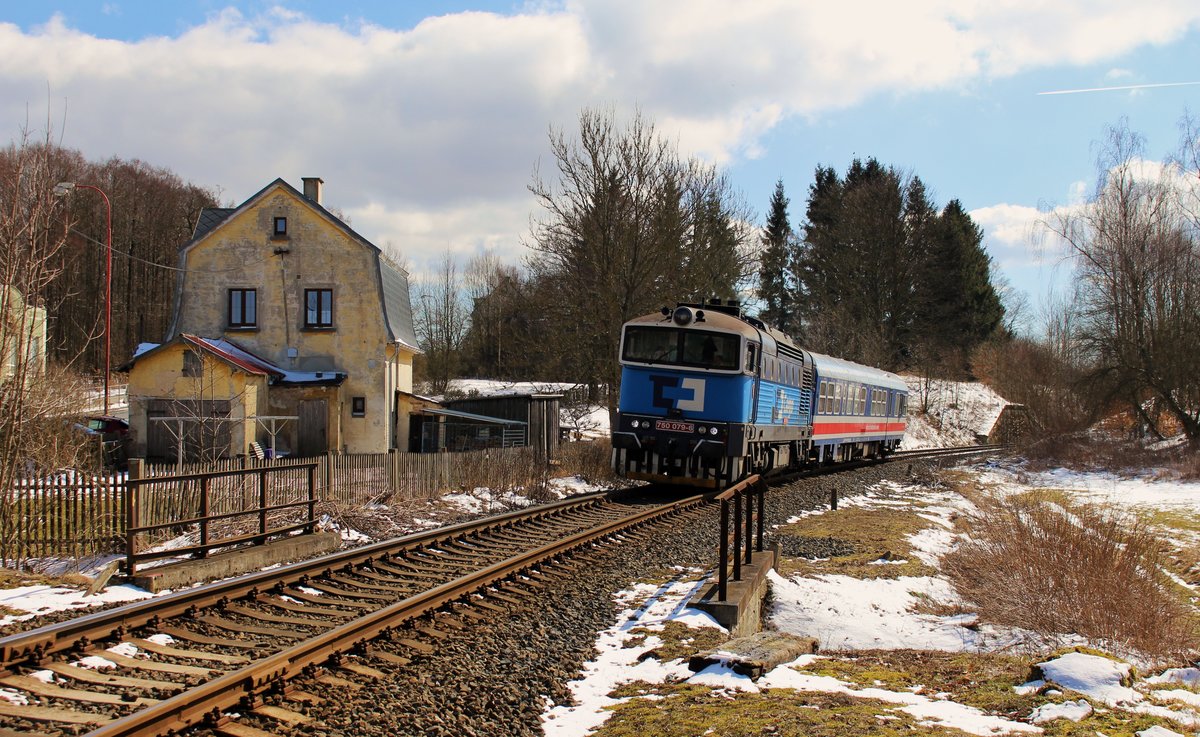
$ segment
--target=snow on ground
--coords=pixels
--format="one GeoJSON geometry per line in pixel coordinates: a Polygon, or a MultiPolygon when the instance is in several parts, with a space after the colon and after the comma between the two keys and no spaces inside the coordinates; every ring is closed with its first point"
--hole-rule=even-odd
{"type": "Polygon", "coordinates": [[[0,626],[6,626],[13,623],[30,619],[35,616],[70,609],[82,609],[102,604],[137,601],[152,596],[149,592],[131,585],[121,585],[109,586],[94,596],[85,596],[83,591],[74,588],[44,585],[33,585],[0,590],[0,605],[24,613],[6,615],[0,618],[0,626]]]}
{"type": "MultiPolygon", "coordinates": [[[[652,683],[681,682],[706,685],[719,693],[764,692],[771,687],[835,693],[889,702],[926,724],[982,735],[1042,732],[1042,726],[1057,719],[1082,720],[1096,708],[1117,708],[1172,720],[1187,732],[1200,724],[1200,695],[1189,688],[1200,682],[1200,668],[1174,669],[1131,683],[1131,665],[1120,660],[1081,653],[1070,653],[1038,663],[1046,680],[1013,686],[1018,693],[1034,693],[1050,684],[1047,702],[1022,722],[990,715],[943,695],[869,688],[796,670],[818,656],[807,655],[776,668],[754,681],[721,662],[693,675],[682,660],[663,663],[641,655],[661,644],[654,636],[639,644],[629,632],[634,627],[658,628],[673,618],[684,618],[708,627],[703,615],[685,607],[688,598],[700,582],[680,580],[659,588],[636,585],[616,596],[625,608],[612,627],[597,638],[598,655],[570,686],[576,705],[548,707],[543,716],[545,734],[560,737],[585,735],[605,721],[611,707],[628,699],[607,695],[622,684],[640,680],[652,683]],[[1062,688],[1086,697],[1052,704],[1050,696],[1063,694],[1062,688]],[[629,604],[650,597],[644,609],[629,604]],[[1175,701],[1175,709],[1159,705],[1175,701]]],[[[922,613],[916,604],[962,605],[948,581],[941,576],[863,579],[839,575],[788,578],[771,572],[771,605],[767,616],[768,628],[819,639],[822,649],[926,649],[981,652],[1006,651],[1024,640],[1025,632],[979,625],[974,614],[938,615],[922,613]]],[[[969,508],[969,503],[951,491],[883,482],[860,495],[842,500],[841,507],[893,507],[920,501],[921,515],[935,525],[909,538],[916,554],[933,563],[956,542],[950,519],[969,508]]],[[[1180,505],[1185,497],[1200,512],[1200,484],[1145,482],[1153,488],[1144,489],[1136,498],[1180,505]]],[[[1010,492],[1026,487],[1016,482],[1017,470],[994,468],[981,474],[995,484],[1003,480],[1010,492]]],[[[1136,734],[1146,737],[1165,737],[1181,733],[1155,726],[1136,734]]],[[[1082,489],[1111,481],[1072,476],[1082,489]]]]}
{"type": "MultiPolygon", "coordinates": [[[[83,609],[106,604],[138,601],[155,595],[138,587],[124,584],[108,586],[96,595],[86,596],[82,589],[67,586],[33,585],[0,589],[0,605],[18,613],[0,616],[0,627],[27,620],[37,616],[69,609],[83,609]]],[[[471,491],[447,495],[440,499],[446,506],[442,513],[453,517],[461,514],[495,514],[506,510],[529,506],[537,502],[517,492],[498,492],[485,488],[478,488],[471,491]]],[[[121,556],[105,556],[85,561],[67,560],[37,560],[37,569],[52,577],[74,571],[93,578],[105,565],[121,556]]],[[[551,479],[548,483],[549,492],[558,499],[603,490],[601,486],[587,482],[576,476],[551,479]]],[[[318,523],[321,529],[340,533],[344,541],[357,544],[370,543],[372,538],[326,514],[318,523]]],[[[194,536],[185,535],[162,543],[154,549],[167,550],[195,544],[194,536]]],[[[413,531],[445,525],[444,520],[432,517],[412,519],[413,531]]],[[[142,570],[180,560],[174,557],[140,564],[142,570]]]]}
{"type": "Polygon", "coordinates": [[[599,635],[596,644],[597,657],[585,665],[580,678],[568,684],[577,704],[573,706],[562,705],[549,708],[543,713],[543,730],[548,737],[564,737],[586,734],[603,723],[610,715],[606,709],[629,699],[609,697],[609,693],[619,685],[637,680],[658,683],[669,679],[685,679],[690,673],[686,664],[679,661],[664,664],[653,658],[639,659],[642,654],[663,643],[656,637],[647,637],[638,648],[629,645],[636,637],[630,633],[635,628],[661,630],[668,621],[677,620],[696,626],[720,627],[709,615],[686,606],[701,581],[692,576],[679,577],[659,587],[640,584],[618,593],[615,598],[621,610],[614,625],[599,635]]]}
{"type": "MultiPolygon", "coordinates": [[[[1179,731],[1157,726],[1137,732],[1138,737],[1167,737],[1193,731],[1200,723],[1200,668],[1173,669],[1139,680],[1125,661],[1073,652],[1040,663],[1046,681],[1013,686],[1018,693],[1046,692],[1047,701],[1021,722],[988,715],[945,696],[868,688],[796,670],[816,656],[806,656],[775,668],[755,682],[720,663],[693,675],[681,661],[659,663],[638,657],[659,644],[653,637],[635,647],[627,632],[634,624],[628,609],[598,640],[599,658],[589,664],[571,688],[577,703],[573,706],[548,708],[543,717],[546,735],[584,735],[608,718],[608,708],[624,700],[607,696],[616,686],[636,680],[685,681],[728,694],[778,688],[839,693],[893,703],[925,723],[983,735],[1043,731],[1042,726],[1059,719],[1084,720],[1095,710],[1114,709],[1150,714],[1179,724],[1179,731]]],[[[772,573],[768,627],[818,639],[823,649],[913,648],[981,652],[1005,651],[1027,640],[1028,633],[979,624],[974,614],[940,615],[924,613],[939,605],[961,609],[962,605],[949,582],[941,576],[867,580],[837,575],[789,578],[772,573]]],[[[1200,483],[1124,477],[1111,474],[1065,472],[1031,473],[1018,461],[993,462],[979,474],[981,482],[1001,494],[1040,488],[1064,489],[1086,501],[1200,515],[1200,483]]],[[[952,520],[972,508],[969,502],[950,490],[884,482],[860,495],[841,500],[841,507],[885,508],[920,504],[920,516],[934,524],[908,539],[914,555],[932,567],[959,539],[952,520]]],[[[933,414],[940,426],[917,422],[918,436],[906,447],[942,447],[974,441],[974,434],[988,431],[1006,402],[982,386],[943,383],[934,402],[940,409],[933,414]]],[[[681,608],[688,588],[681,582],[658,594],[656,610],[681,608]],[[666,598],[676,597],[674,608],[666,598]]],[[[619,600],[635,599],[641,589],[636,586],[617,595],[619,600]]]]}
{"type": "Polygon", "coordinates": [[[909,388],[908,405],[909,409],[908,428],[901,446],[902,450],[935,447],[949,447],[976,443],[976,435],[987,435],[1008,402],[982,383],[926,379],[914,376],[902,376],[909,388]]]}

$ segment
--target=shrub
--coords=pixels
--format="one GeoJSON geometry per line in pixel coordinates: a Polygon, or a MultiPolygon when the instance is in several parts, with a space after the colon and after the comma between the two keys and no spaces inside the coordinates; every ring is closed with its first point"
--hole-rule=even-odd
{"type": "Polygon", "coordinates": [[[981,618],[994,624],[1022,627],[1053,641],[1059,636],[1074,633],[1101,644],[1129,649],[1154,659],[1177,659],[1193,651],[1197,645],[1195,616],[1180,590],[1164,572],[1165,549],[1145,522],[1109,509],[1079,505],[1031,494],[1004,498],[987,497],[977,500],[978,512],[969,517],[970,539],[944,558],[943,567],[963,597],[977,607],[981,618]]]}

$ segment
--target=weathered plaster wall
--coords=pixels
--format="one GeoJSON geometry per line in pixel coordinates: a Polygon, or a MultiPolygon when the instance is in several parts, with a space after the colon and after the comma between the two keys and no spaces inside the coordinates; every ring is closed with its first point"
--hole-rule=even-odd
{"type": "MultiPolygon", "coordinates": [[[[397,353],[389,343],[377,273],[377,251],[351,237],[288,190],[276,188],[253,207],[226,221],[189,250],[176,330],[208,337],[222,336],[287,369],[302,371],[340,370],[349,376],[329,402],[328,447],[351,452],[385,452],[392,441],[392,406],[395,387],[411,389],[411,353],[397,353]],[[228,289],[256,289],[257,326],[239,330],[228,327],[228,289]],[[333,329],[305,328],[305,289],[333,290],[333,329]],[[275,217],[287,217],[287,238],[273,237],[275,217]],[[352,397],[365,397],[365,417],[351,416],[352,397]],[[397,360],[408,365],[393,368],[388,364],[397,360]]],[[[283,402],[269,414],[288,414],[283,402]]]]}
{"type": "Polygon", "coordinates": [[[192,349],[178,343],[142,357],[136,362],[128,380],[129,416],[131,436],[131,456],[145,457],[148,429],[147,408],[151,400],[225,400],[230,402],[231,412],[229,456],[245,454],[249,442],[256,438],[256,423],[250,418],[259,413],[260,399],[266,391],[266,377],[246,374],[215,358],[205,357],[200,360],[199,376],[184,376],[184,353],[192,349]]]}

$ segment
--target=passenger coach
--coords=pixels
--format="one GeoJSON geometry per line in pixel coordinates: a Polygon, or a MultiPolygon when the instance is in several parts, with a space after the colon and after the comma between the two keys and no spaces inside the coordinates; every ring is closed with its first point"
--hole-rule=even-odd
{"type": "Polygon", "coordinates": [[[704,304],[685,304],[631,320],[623,326],[620,353],[622,380],[617,419],[612,431],[614,471],[628,478],[717,487],[753,473],[884,454],[897,448],[904,431],[905,384],[896,374],[802,350],[786,335],[742,313],[738,303],[713,300],[704,304]]]}

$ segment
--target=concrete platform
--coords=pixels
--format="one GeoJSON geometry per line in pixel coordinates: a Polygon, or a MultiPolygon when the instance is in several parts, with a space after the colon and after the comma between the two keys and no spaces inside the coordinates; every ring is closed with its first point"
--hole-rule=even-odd
{"type": "Polygon", "coordinates": [[[250,546],[212,555],[206,558],[196,558],[146,569],[129,578],[130,583],[153,593],[169,589],[176,589],[207,581],[239,575],[260,570],[269,566],[312,557],[335,551],[341,547],[342,541],[338,533],[327,532],[302,535],[296,535],[272,541],[262,545],[250,546]]]}
{"type": "Polygon", "coordinates": [[[753,563],[741,565],[741,577],[740,581],[728,580],[726,601],[718,601],[718,581],[712,578],[688,604],[708,613],[729,630],[731,637],[745,637],[761,631],[762,605],[768,586],[766,573],[775,567],[778,553],[772,549],[753,553],[753,563]]]}

